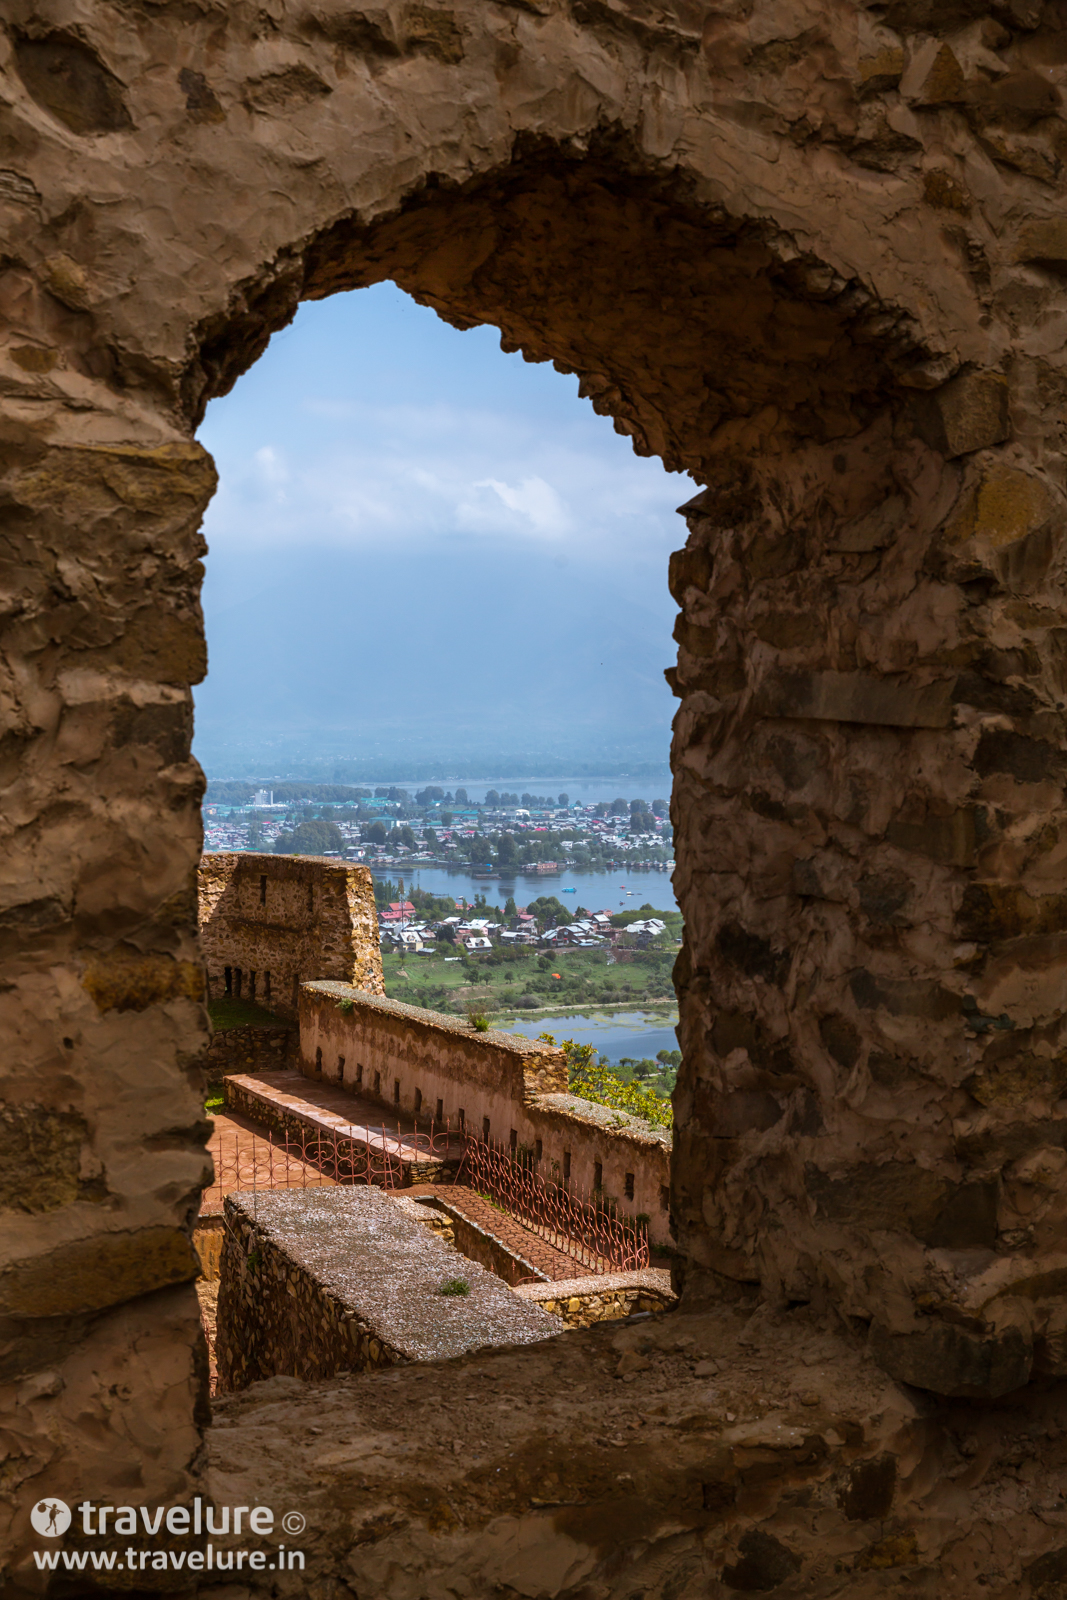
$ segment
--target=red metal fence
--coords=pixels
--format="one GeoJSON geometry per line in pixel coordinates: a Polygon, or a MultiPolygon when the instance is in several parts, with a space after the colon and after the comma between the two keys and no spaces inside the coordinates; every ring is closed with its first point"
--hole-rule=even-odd
{"type": "Polygon", "coordinates": [[[227,1193],[340,1185],[375,1185],[392,1191],[404,1187],[407,1169],[414,1175],[436,1165],[441,1169],[436,1181],[464,1183],[499,1206],[562,1253],[594,1272],[635,1270],[650,1265],[647,1229],[644,1222],[619,1215],[605,1197],[549,1184],[519,1158],[492,1143],[438,1123],[404,1132],[400,1127],[352,1128],[345,1132],[289,1122],[284,1131],[258,1134],[245,1129],[218,1131],[207,1146],[214,1162],[214,1183],[204,1192],[202,1211],[218,1212],[227,1193]]]}
{"type": "Polygon", "coordinates": [[[597,1273],[635,1270],[649,1266],[650,1258],[646,1223],[619,1215],[605,1196],[595,1193],[591,1195],[547,1183],[538,1173],[507,1150],[488,1141],[468,1138],[456,1182],[462,1181],[497,1204],[562,1253],[597,1273]]]}

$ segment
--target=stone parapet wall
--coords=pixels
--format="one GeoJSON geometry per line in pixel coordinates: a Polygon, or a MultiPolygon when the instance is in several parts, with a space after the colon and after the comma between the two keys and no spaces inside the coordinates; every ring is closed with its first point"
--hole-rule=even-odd
{"type": "Polygon", "coordinates": [[[311,978],[336,978],[376,994],[384,993],[373,879],[367,867],[324,858],[234,852],[204,855],[199,869],[199,916],[201,943],[207,965],[210,995],[218,997],[228,992],[258,1002],[284,1018],[297,1018],[299,984],[311,978]]]}
{"type": "Polygon", "coordinates": [[[651,1269],[646,1271],[606,1275],[540,1284],[523,1284],[515,1292],[559,1318],[567,1327],[588,1327],[598,1322],[619,1320],[635,1314],[661,1312],[672,1309],[678,1302],[670,1284],[670,1274],[664,1270],[651,1269]]]}
{"type": "Polygon", "coordinates": [[[478,1032],[456,1017],[370,995],[338,983],[310,983],[302,986],[300,1002],[300,1053],[303,1073],[338,1084],[410,1118],[435,1118],[439,1101],[444,1119],[481,1137],[487,1121],[490,1140],[507,1148],[513,1138],[545,1179],[591,1195],[597,1185],[627,1215],[647,1215],[650,1241],[664,1246],[670,1242],[669,1189],[671,1134],[628,1114],[589,1102],[567,1092],[567,1065],[561,1049],[498,1030],[478,1032]]]}
{"type": "Polygon", "coordinates": [[[210,1045],[203,1056],[203,1070],[209,1082],[234,1074],[247,1074],[283,1070],[291,1064],[290,1057],[298,1045],[296,1028],[251,1026],[215,1029],[210,1045]]]}
{"type": "Polygon", "coordinates": [[[385,1125],[354,1117],[351,1121],[338,1113],[313,1105],[294,1092],[302,1081],[294,1074],[282,1074],[279,1078],[232,1075],[223,1081],[224,1103],[232,1110],[292,1142],[297,1149],[332,1172],[334,1160],[364,1181],[369,1176],[398,1185],[439,1181],[449,1167],[457,1165],[458,1155],[450,1162],[439,1156],[418,1150],[413,1140],[396,1139],[385,1125]]]}
{"type": "Polygon", "coordinates": [[[529,1261],[490,1231],[440,1199],[439,1204],[452,1223],[452,1242],[461,1255],[487,1269],[511,1286],[533,1279],[547,1280],[547,1276],[529,1261]]]}

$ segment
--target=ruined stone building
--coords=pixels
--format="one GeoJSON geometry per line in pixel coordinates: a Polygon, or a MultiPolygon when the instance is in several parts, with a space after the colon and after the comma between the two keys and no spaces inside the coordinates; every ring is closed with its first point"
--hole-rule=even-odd
{"type": "Polygon", "coordinates": [[[1067,30],[1060,0],[425,0],[233,0],[9,0],[0,23],[0,483],[2,487],[3,1201],[4,1547],[12,1594],[38,1589],[29,1506],[42,1495],[175,1502],[223,1482],[309,1513],[308,1554],[323,1592],[722,1596],[781,1588],[793,1595],[1052,1596],[1067,1574],[1067,1315],[1065,513],[1067,30]],[[679,605],[672,817],[686,937],[676,974],[684,1045],[670,1186],[683,1305],[622,1352],[596,1329],[458,1364],[435,1396],[433,1365],[330,1389],[331,1422],[362,1440],[358,1456],[320,1465],[321,1395],[247,1402],[210,1426],[189,1236],[206,1170],[198,1066],[207,1031],[196,900],[203,777],[190,756],[192,688],[205,671],[200,524],[216,475],[194,434],[210,397],[226,392],[301,302],[387,278],[459,327],[495,325],[506,349],[558,364],[625,436],[696,482],[669,582],[679,605]],[[384,1440],[412,1435],[454,1422],[493,1422],[439,1467],[430,1504],[384,1440]],[[621,1400],[659,1384],[639,1423],[621,1400]],[[287,1449],[253,1448],[274,1427],[287,1449]]]}
{"type": "Polygon", "coordinates": [[[316,978],[337,979],[373,994],[385,994],[372,877],[369,868],[326,859],[237,852],[204,855],[199,868],[199,917],[201,946],[207,970],[208,994],[214,998],[229,996],[257,1001],[281,1017],[296,1019],[300,984],[316,978]]]}

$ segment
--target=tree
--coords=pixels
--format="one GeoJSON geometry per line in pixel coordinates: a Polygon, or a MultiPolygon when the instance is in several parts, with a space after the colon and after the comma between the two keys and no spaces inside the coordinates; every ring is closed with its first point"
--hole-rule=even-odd
{"type": "Polygon", "coordinates": [[[344,839],[335,823],[319,820],[302,821],[292,832],[280,834],[275,844],[275,854],[322,855],[329,851],[344,851],[344,839]]]}
{"type": "Polygon", "coordinates": [[[630,808],[629,804],[624,798],[618,798],[610,805],[610,814],[614,816],[624,816],[629,814],[630,808]]]}
{"type": "Polygon", "coordinates": [[[504,833],[499,837],[497,845],[497,853],[498,861],[501,867],[513,866],[517,863],[519,856],[519,849],[514,836],[508,833],[504,833]]]}
{"type": "Polygon", "coordinates": [[[468,796],[465,788],[457,788],[455,792],[454,799],[456,804],[466,806],[468,803],[468,796]]]}
{"type": "Polygon", "coordinates": [[[554,896],[543,896],[531,901],[527,908],[528,913],[546,926],[569,924],[572,919],[569,909],[554,896]]]}
{"type": "Polygon", "coordinates": [[[567,807],[569,804],[569,795],[565,792],[558,795],[558,803],[560,807],[567,807]]]}
{"type": "Polygon", "coordinates": [[[501,799],[499,792],[494,789],[487,790],[484,803],[488,806],[499,806],[501,799]]]}
{"type": "Polygon", "coordinates": [[[424,831],[424,841],[432,849],[436,848],[438,844],[438,838],[435,830],[431,827],[427,827],[424,831]]]}
{"type": "Polygon", "coordinates": [[[669,807],[667,802],[662,799],[657,799],[652,802],[651,808],[654,815],[658,818],[663,818],[669,815],[669,807]]]}
{"type": "Polygon", "coordinates": [[[416,837],[411,827],[407,825],[401,827],[393,830],[393,838],[399,843],[409,848],[414,848],[416,844],[416,837]]]}
{"type": "Polygon", "coordinates": [[[517,915],[517,910],[515,901],[513,896],[509,896],[506,901],[504,912],[504,916],[509,919],[514,919],[517,915]]]}
{"type": "Polygon", "coordinates": [[[365,830],[364,837],[367,841],[375,844],[384,845],[386,838],[386,830],[384,824],[380,821],[376,821],[365,830]]]}

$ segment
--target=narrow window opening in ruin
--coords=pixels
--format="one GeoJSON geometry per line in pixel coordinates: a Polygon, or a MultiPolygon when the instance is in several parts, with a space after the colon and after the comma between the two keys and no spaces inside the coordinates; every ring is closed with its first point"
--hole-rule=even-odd
{"type": "Polygon", "coordinates": [[[395,1079],[393,1087],[393,1096],[394,1104],[399,1106],[401,1101],[401,1084],[399,1079],[395,1079]]]}
{"type": "Polygon", "coordinates": [[[233,969],[229,966],[224,967],[224,992],[226,996],[232,996],[233,990],[233,969]]]}
{"type": "Polygon", "coordinates": [[[416,1089],[414,1097],[414,1106],[415,1114],[420,1115],[422,1108],[423,1098],[421,1089],[416,1089]]]}
{"type": "Polygon", "coordinates": [[[483,1140],[488,1143],[490,1136],[490,1119],[486,1116],[483,1120],[482,1127],[483,1140]]]}
{"type": "Polygon", "coordinates": [[[345,1057],[339,1054],[337,1062],[337,1072],[338,1082],[343,1084],[344,1080],[345,1064],[345,1057]]]}
{"type": "Polygon", "coordinates": [[[460,1108],[458,1111],[458,1119],[460,1130],[465,1132],[466,1122],[464,1109],[460,1108]]]}
{"type": "Polygon", "coordinates": [[[381,1074],[380,1070],[375,1070],[373,1077],[373,1091],[375,1095],[380,1095],[381,1091],[381,1074]]]}
{"type": "Polygon", "coordinates": [[[660,1185],[659,1200],[661,1211],[665,1212],[669,1211],[670,1199],[669,1185],[660,1185]]]}
{"type": "Polygon", "coordinates": [[[594,1161],[594,1170],[593,1187],[595,1191],[601,1191],[603,1186],[603,1171],[602,1162],[594,1161]]]}
{"type": "Polygon", "coordinates": [[[234,993],[237,999],[242,997],[243,977],[242,969],[236,968],[234,971],[234,993]]]}
{"type": "Polygon", "coordinates": [[[511,1128],[509,1136],[509,1149],[512,1156],[515,1156],[517,1149],[517,1130],[511,1128]]]}
{"type": "Polygon", "coordinates": [[[440,1123],[444,1121],[444,1108],[443,1099],[439,1098],[436,1103],[436,1121],[440,1123]]]}
{"type": "Polygon", "coordinates": [[[249,999],[253,1004],[256,999],[257,974],[255,970],[251,970],[249,974],[249,999]]]}
{"type": "Polygon", "coordinates": [[[563,1156],[563,1174],[564,1182],[569,1181],[571,1173],[571,1151],[564,1151],[563,1156]]]}
{"type": "Polygon", "coordinates": [[[265,906],[267,898],[267,879],[266,875],[260,875],[260,904],[265,906]]]}
{"type": "Polygon", "coordinates": [[[624,1178],[624,1195],[626,1199],[632,1201],[635,1196],[635,1178],[633,1172],[626,1172],[624,1178]]]}
{"type": "Polygon", "coordinates": [[[535,1142],[535,1160],[538,1164],[541,1162],[543,1155],[543,1142],[539,1137],[535,1142]]]}
{"type": "Polygon", "coordinates": [[[356,1070],[355,1085],[357,1088],[361,1088],[363,1084],[363,1077],[364,1071],[362,1063],[357,1063],[356,1070]]]}
{"type": "Polygon", "coordinates": [[[316,1049],[315,1066],[316,1075],[321,1075],[322,1069],[322,1049],[320,1047],[316,1049]]]}
{"type": "Polygon", "coordinates": [[[264,1000],[265,1004],[269,1005],[271,1000],[271,974],[269,970],[264,971],[264,1000]]]}

